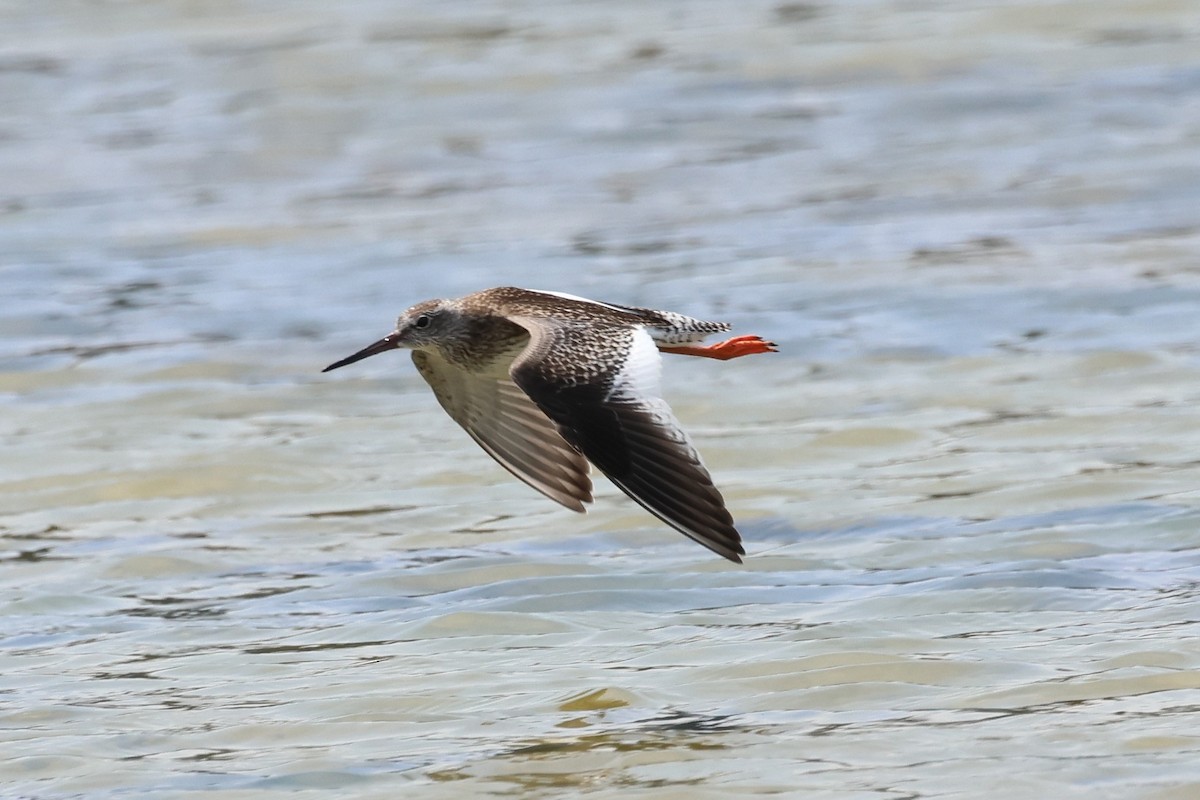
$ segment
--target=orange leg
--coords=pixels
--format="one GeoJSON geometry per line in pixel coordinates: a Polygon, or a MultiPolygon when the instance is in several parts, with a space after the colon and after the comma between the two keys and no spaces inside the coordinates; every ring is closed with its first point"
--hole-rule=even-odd
{"type": "Polygon", "coordinates": [[[775,344],[764,340],[756,335],[746,335],[732,338],[728,340],[711,345],[660,346],[659,351],[668,353],[711,358],[721,360],[727,360],[747,355],[770,352],[777,352],[775,344]]]}

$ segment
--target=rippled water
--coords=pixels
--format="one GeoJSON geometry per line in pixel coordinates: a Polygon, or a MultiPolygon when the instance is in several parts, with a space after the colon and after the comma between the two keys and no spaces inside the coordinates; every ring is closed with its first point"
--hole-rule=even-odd
{"type": "Polygon", "coordinates": [[[1193,3],[807,3],[339,4],[269,2],[16,5],[0,9],[0,397],[0,779],[5,797],[688,797],[1059,797],[1184,799],[1200,796],[1200,349],[1200,116],[1200,14],[1193,3]],[[669,399],[704,453],[747,538],[747,564],[729,565],[662,526],[605,483],[592,514],[574,516],[510,479],[445,418],[405,357],[381,357],[328,376],[318,369],[382,335],[408,303],[500,284],[535,286],[722,319],[780,342],[781,354],[725,363],[673,358],[665,365],[669,399]]]}

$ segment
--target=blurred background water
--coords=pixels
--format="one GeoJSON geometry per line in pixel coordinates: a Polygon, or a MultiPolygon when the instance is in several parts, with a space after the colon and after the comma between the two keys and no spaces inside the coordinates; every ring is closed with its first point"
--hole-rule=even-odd
{"type": "Polygon", "coordinates": [[[1065,797],[1182,799],[1200,796],[1200,411],[1200,7],[1192,2],[462,2],[63,2],[0,5],[0,725],[2,794],[19,798],[522,797],[1065,797]],[[592,514],[576,517],[508,478],[446,418],[405,357],[381,357],[324,377],[318,369],[381,336],[407,304],[509,283],[726,320],[781,343],[781,354],[726,363],[674,358],[665,365],[668,397],[703,452],[747,539],[747,564],[729,565],[657,523],[605,482],[592,514]]]}

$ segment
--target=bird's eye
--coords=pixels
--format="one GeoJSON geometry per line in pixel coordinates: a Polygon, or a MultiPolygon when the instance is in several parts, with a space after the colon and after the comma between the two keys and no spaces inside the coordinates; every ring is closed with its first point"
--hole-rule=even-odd
{"type": "Polygon", "coordinates": [[[423,314],[417,317],[414,322],[414,327],[419,329],[428,327],[430,323],[430,316],[423,314]]]}

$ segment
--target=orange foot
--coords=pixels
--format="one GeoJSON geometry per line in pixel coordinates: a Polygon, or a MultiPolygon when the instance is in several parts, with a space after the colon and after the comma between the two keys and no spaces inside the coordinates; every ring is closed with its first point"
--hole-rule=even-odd
{"type": "Polygon", "coordinates": [[[659,348],[662,352],[676,354],[704,357],[722,360],[727,360],[747,355],[771,352],[777,352],[776,345],[772,342],[766,341],[756,335],[746,335],[732,338],[728,340],[711,345],[690,345],[659,348]]]}

